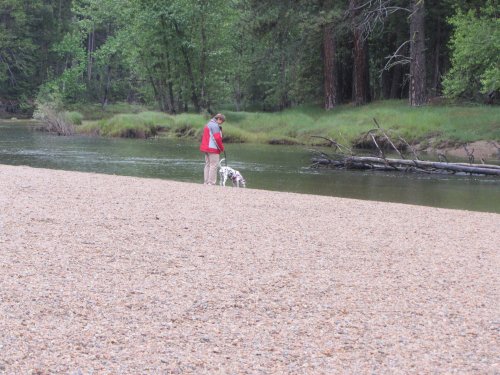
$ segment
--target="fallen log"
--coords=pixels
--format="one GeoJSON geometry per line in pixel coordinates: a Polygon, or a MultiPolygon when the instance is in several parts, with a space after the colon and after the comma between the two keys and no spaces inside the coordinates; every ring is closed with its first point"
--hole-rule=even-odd
{"type": "Polygon", "coordinates": [[[335,160],[323,157],[312,159],[313,166],[332,166],[337,168],[354,169],[372,169],[388,171],[449,171],[455,173],[459,172],[472,174],[489,175],[493,175],[500,176],[500,166],[479,164],[451,163],[416,160],[398,159],[360,156],[347,156],[339,160],[335,160]]]}
{"type": "Polygon", "coordinates": [[[316,138],[322,138],[329,141],[331,146],[338,152],[332,157],[325,153],[312,150],[319,156],[312,159],[312,167],[326,166],[341,169],[375,170],[382,171],[416,172],[425,173],[460,173],[477,175],[500,176],[500,165],[488,164],[473,164],[474,159],[473,154],[474,150],[470,151],[464,146],[468,155],[469,163],[454,163],[450,162],[446,159],[438,161],[428,161],[420,160],[414,149],[403,139],[399,137],[404,143],[413,153],[413,159],[405,159],[403,153],[397,149],[395,145],[390,138],[387,132],[383,130],[375,119],[374,120],[378,129],[372,129],[367,133],[371,138],[376,148],[379,152],[379,156],[358,156],[354,155],[353,150],[342,145],[333,139],[319,136],[313,136],[316,138]],[[374,132],[380,132],[390,145],[398,154],[402,158],[387,158],[384,152],[377,142],[374,132]]]}
{"type": "Polygon", "coordinates": [[[426,168],[443,169],[458,172],[492,175],[500,175],[500,168],[496,168],[486,167],[482,164],[449,163],[417,160],[395,159],[391,159],[387,158],[385,159],[373,157],[351,157],[350,158],[357,162],[366,162],[382,164],[397,165],[404,165],[412,167],[416,167],[426,169],[426,168]]]}

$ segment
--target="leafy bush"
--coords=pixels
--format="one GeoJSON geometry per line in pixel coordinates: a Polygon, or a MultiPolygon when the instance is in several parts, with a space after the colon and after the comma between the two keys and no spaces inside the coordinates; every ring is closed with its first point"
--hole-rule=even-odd
{"type": "Polygon", "coordinates": [[[454,98],[462,97],[469,99],[478,99],[479,92],[484,94],[500,89],[500,65],[498,61],[500,54],[500,20],[496,15],[496,10],[492,2],[488,1],[486,5],[481,9],[481,15],[477,16],[473,10],[463,14],[460,10],[449,20],[455,29],[450,45],[452,52],[452,68],[446,76],[443,82],[445,95],[454,98]]]}

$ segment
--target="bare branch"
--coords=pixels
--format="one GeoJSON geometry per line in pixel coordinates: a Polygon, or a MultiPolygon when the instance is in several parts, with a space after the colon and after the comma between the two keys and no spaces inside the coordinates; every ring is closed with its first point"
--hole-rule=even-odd
{"type": "Polygon", "coordinates": [[[367,134],[371,137],[373,142],[378,150],[379,150],[379,154],[381,158],[385,159],[386,158],[384,153],[383,151],[378,144],[373,133],[372,133],[374,129],[373,129],[369,131],[368,132],[367,134]]]}
{"type": "Polygon", "coordinates": [[[401,159],[405,159],[401,152],[399,150],[394,144],[392,141],[386,133],[380,126],[375,118],[373,118],[373,119],[375,123],[386,139],[394,150],[398,153],[401,158],[401,159]]]}
{"type": "Polygon", "coordinates": [[[474,154],[474,149],[471,150],[473,151],[469,151],[466,144],[464,144],[463,147],[466,153],[470,164],[473,164],[474,162],[474,157],[473,152],[474,154]]]}
{"type": "Polygon", "coordinates": [[[347,151],[348,153],[353,154],[353,150],[337,142],[331,138],[320,136],[311,136],[311,138],[319,138],[324,139],[330,142],[330,146],[335,147],[335,149],[340,151],[343,152],[347,151]]]}
{"type": "Polygon", "coordinates": [[[395,51],[393,55],[387,56],[386,59],[388,59],[387,63],[381,71],[389,70],[394,66],[399,64],[403,65],[405,64],[409,64],[411,61],[409,57],[405,55],[399,54],[400,50],[404,48],[407,44],[411,43],[411,41],[407,40],[399,46],[397,50],[395,51]]]}
{"type": "Polygon", "coordinates": [[[396,12],[401,11],[411,13],[410,9],[393,5],[393,0],[370,0],[359,6],[352,7],[346,12],[346,16],[358,19],[356,23],[356,28],[361,31],[364,39],[366,39],[374,30],[377,25],[384,23],[386,18],[396,12]]]}
{"type": "Polygon", "coordinates": [[[500,147],[497,143],[496,141],[490,141],[489,143],[494,146],[497,150],[497,154],[499,161],[500,159],[500,147]]]}
{"type": "Polygon", "coordinates": [[[445,161],[447,163],[449,162],[445,154],[443,153],[438,153],[437,155],[439,160],[441,161],[445,161]]]}
{"type": "Polygon", "coordinates": [[[402,141],[412,152],[415,160],[420,160],[416,151],[414,147],[409,144],[408,143],[405,139],[400,136],[397,138],[402,141]]]}

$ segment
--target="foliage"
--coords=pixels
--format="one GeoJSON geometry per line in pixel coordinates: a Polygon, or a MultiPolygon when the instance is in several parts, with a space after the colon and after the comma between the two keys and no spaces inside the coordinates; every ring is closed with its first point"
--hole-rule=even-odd
{"type": "Polygon", "coordinates": [[[500,54],[500,19],[493,1],[488,1],[487,5],[482,8],[479,15],[473,10],[467,12],[457,11],[456,15],[450,18],[450,22],[455,28],[453,36],[450,43],[452,51],[452,68],[444,80],[445,94],[451,97],[461,97],[470,99],[477,98],[479,93],[485,94],[500,89],[500,64],[498,58],[500,54]]]}
{"type": "Polygon", "coordinates": [[[58,0],[1,0],[0,5],[0,96],[20,101],[21,106],[28,104],[30,99],[34,97],[36,91],[40,85],[54,74],[59,75],[59,61],[51,48],[66,33],[68,25],[71,21],[71,15],[69,11],[69,2],[62,2],[58,0]]]}
{"type": "MultiPolygon", "coordinates": [[[[65,107],[86,103],[99,114],[114,115],[113,109],[106,109],[114,103],[127,102],[172,114],[187,112],[214,113],[223,109],[238,111],[260,110],[268,112],[292,108],[309,103],[324,103],[326,81],[334,82],[338,103],[350,103],[355,95],[354,87],[363,87],[375,99],[391,99],[408,97],[409,50],[401,47],[409,38],[409,0],[374,1],[288,0],[279,2],[268,0],[176,0],[166,1],[144,0],[1,0],[0,8],[0,99],[7,99],[19,108],[31,102],[38,92],[57,91],[65,107]],[[368,47],[360,55],[356,35],[360,29],[368,47]],[[369,74],[359,75],[361,63],[367,61],[369,74]]],[[[487,92],[498,88],[498,19],[493,1],[467,0],[426,0],[425,5],[425,39],[427,82],[430,94],[439,96],[442,92],[442,78],[448,71],[446,87],[448,95],[472,97],[474,92],[487,92]],[[454,28],[453,39],[447,48],[453,28],[444,21],[449,18],[454,28]],[[454,57],[450,62],[450,50],[454,57]]],[[[98,115],[83,113],[88,120],[98,115]]]]}
{"type": "Polygon", "coordinates": [[[58,90],[61,94],[64,102],[73,101],[80,98],[85,91],[85,83],[82,78],[85,71],[87,62],[85,50],[80,46],[81,42],[81,36],[79,32],[74,31],[65,35],[61,42],[54,46],[53,50],[65,62],[65,68],[59,76],[45,84],[50,87],[46,89],[58,90]]]}
{"type": "Polygon", "coordinates": [[[0,24],[0,96],[10,96],[12,97],[21,92],[30,90],[27,80],[34,72],[34,64],[33,55],[36,48],[33,42],[30,27],[29,15],[24,10],[24,6],[23,2],[12,0],[0,2],[0,13],[2,22],[0,24]]]}

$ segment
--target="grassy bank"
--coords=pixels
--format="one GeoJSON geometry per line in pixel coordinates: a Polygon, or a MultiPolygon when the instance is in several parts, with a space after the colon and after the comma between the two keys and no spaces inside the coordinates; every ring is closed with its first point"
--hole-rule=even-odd
{"type": "MultiPolygon", "coordinates": [[[[224,112],[227,118],[223,131],[225,142],[292,144],[313,144],[319,142],[311,135],[319,135],[332,138],[344,144],[354,144],[359,141],[367,131],[374,128],[373,117],[377,120],[383,128],[403,137],[410,142],[437,144],[442,143],[457,144],[482,140],[500,140],[500,108],[489,106],[430,106],[419,108],[410,108],[405,101],[383,101],[360,107],[344,105],[333,111],[325,111],[317,107],[308,106],[296,108],[277,113],[247,112],[224,112]]],[[[199,137],[202,129],[209,117],[195,114],[184,114],[172,116],[163,113],[137,110],[137,113],[115,114],[97,121],[84,121],[84,125],[79,127],[80,132],[97,134],[105,136],[138,137],[145,137],[157,135],[175,137],[199,137]]]]}

